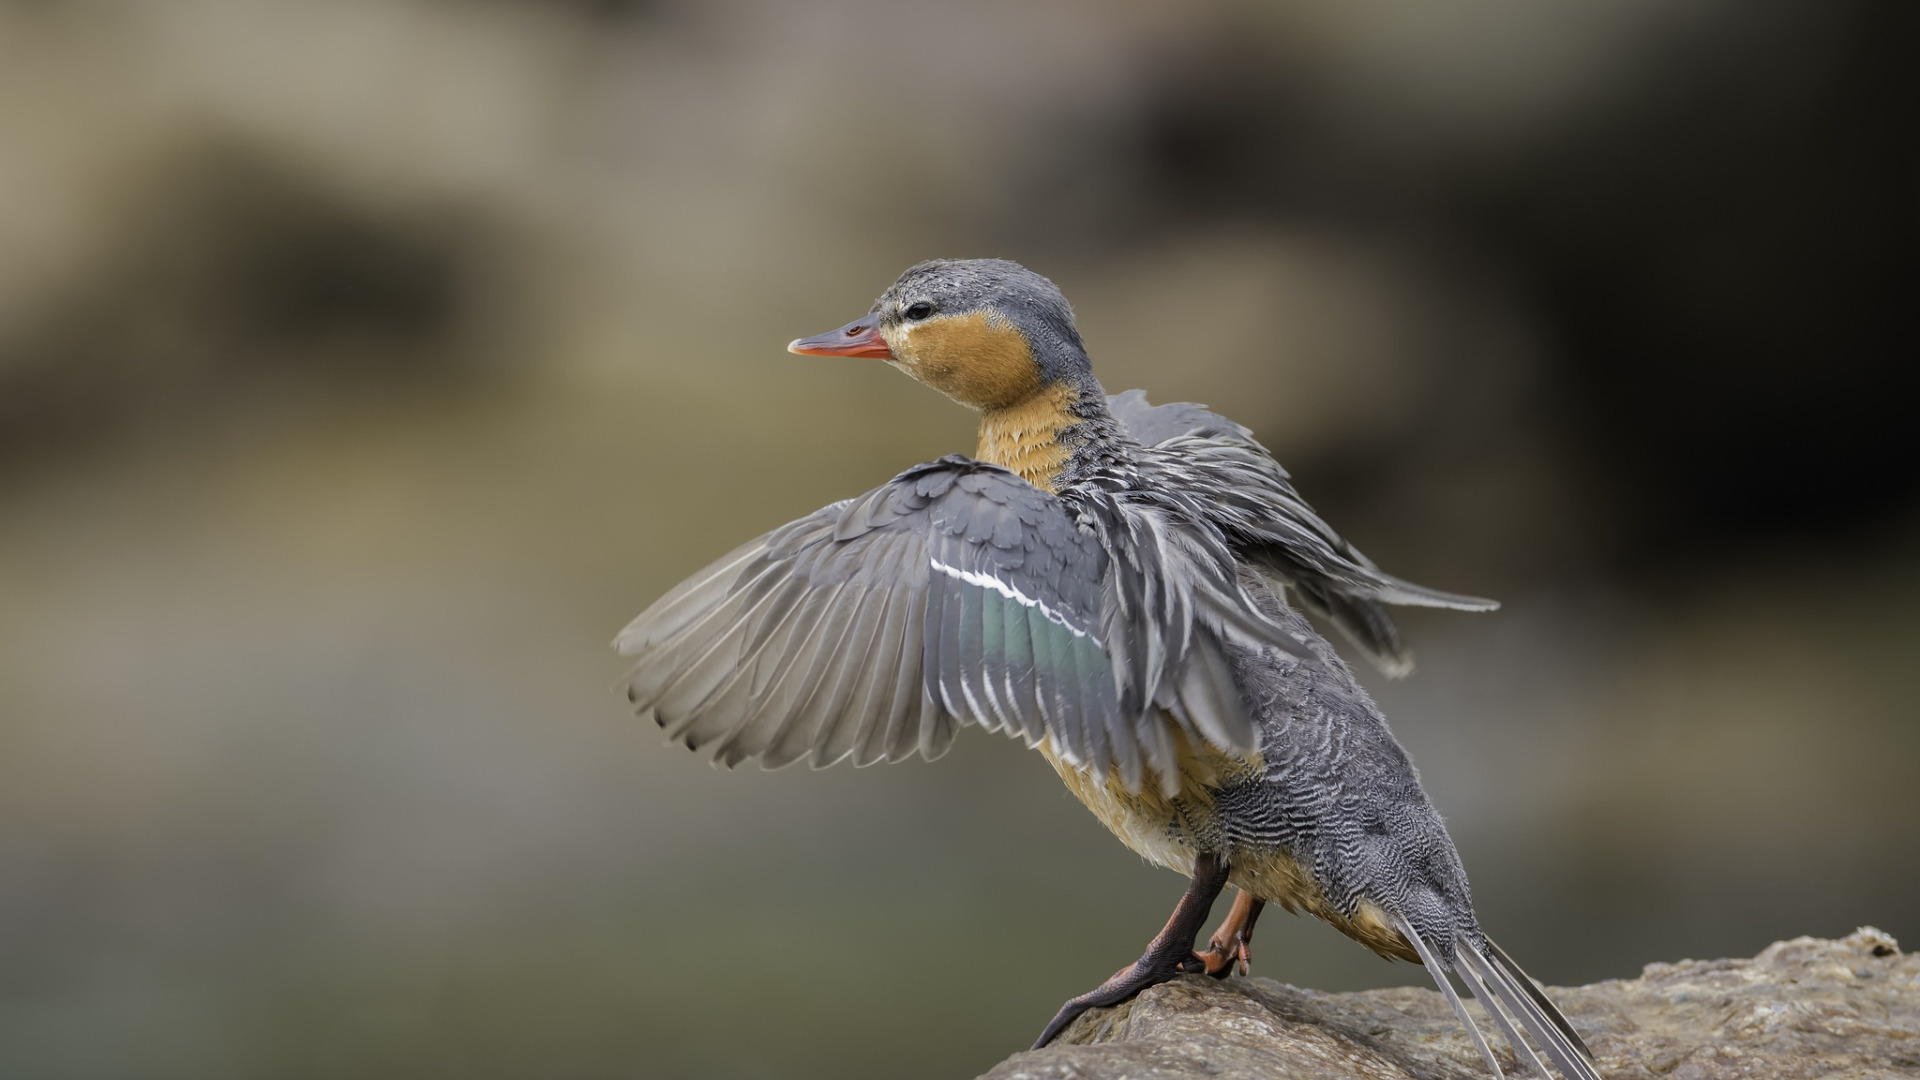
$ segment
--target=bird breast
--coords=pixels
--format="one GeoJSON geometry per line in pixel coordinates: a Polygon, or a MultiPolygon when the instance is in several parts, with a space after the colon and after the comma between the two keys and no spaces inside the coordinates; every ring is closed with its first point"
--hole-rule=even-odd
{"type": "Polygon", "coordinates": [[[1077,390],[1064,383],[1039,391],[1016,405],[981,412],[976,455],[979,460],[1007,468],[1042,490],[1057,494],[1055,478],[1072,457],[1072,450],[1061,438],[1063,431],[1080,421],[1069,409],[1077,399],[1077,390]]]}

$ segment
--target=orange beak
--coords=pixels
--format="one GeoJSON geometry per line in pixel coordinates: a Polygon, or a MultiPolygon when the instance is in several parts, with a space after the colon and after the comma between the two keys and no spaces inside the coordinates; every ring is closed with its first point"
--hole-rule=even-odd
{"type": "Polygon", "coordinates": [[[811,337],[795,340],[787,346],[789,352],[804,355],[861,357],[893,360],[890,348],[877,329],[877,317],[868,315],[836,330],[811,337]]]}

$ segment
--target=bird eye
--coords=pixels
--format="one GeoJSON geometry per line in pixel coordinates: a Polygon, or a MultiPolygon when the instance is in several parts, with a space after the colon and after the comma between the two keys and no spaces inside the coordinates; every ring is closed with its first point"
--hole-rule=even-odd
{"type": "Polygon", "coordinates": [[[933,311],[933,305],[926,301],[918,301],[905,308],[903,314],[906,319],[917,321],[927,318],[933,311]]]}

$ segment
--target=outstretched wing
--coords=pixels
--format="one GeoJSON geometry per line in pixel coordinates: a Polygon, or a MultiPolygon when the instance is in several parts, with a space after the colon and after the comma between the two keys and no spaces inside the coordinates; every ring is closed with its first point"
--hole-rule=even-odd
{"type": "Polygon", "coordinates": [[[1388,675],[1399,676],[1411,670],[1412,661],[1383,605],[1411,605],[1486,612],[1499,606],[1495,601],[1431,590],[1386,574],[1324,522],[1291,485],[1289,475],[1245,427],[1191,403],[1151,406],[1143,391],[1133,390],[1109,398],[1109,407],[1133,438],[1152,452],[1152,460],[1177,482],[1180,472],[1195,474],[1194,488],[1206,491],[1205,512],[1241,555],[1286,581],[1308,608],[1332,621],[1388,675]]]}
{"type": "Polygon", "coordinates": [[[635,657],[628,697],[673,738],[730,766],[753,757],[773,768],[806,758],[819,767],[850,758],[857,764],[942,754],[963,722],[1005,732],[1103,775],[1112,768],[1135,790],[1149,769],[1166,785],[1177,776],[1170,739],[1152,697],[1180,723],[1233,750],[1252,746],[1252,724],[1237,709],[1227,716],[1195,687],[1190,709],[1179,693],[1140,693],[1138,676],[1150,662],[1170,668],[1150,685],[1184,686],[1219,658],[1217,646],[1137,658],[1101,635],[1110,558],[1096,530],[1083,527],[1067,504],[998,467],[953,456],[910,470],[884,486],[785,526],[738,549],[667,594],[618,635],[616,648],[635,657]]]}

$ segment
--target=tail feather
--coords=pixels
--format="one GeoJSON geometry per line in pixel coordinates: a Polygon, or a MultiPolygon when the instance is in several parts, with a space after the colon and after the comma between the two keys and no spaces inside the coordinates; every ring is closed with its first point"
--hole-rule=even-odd
{"type": "MultiPolygon", "coordinates": [[[[1456,940],[1452,968],[1478,999],[1511,1046],[1518,1062],[1544,1080],[1552,1078],[1541,1058],[1519,1033],[1522,1027],[1565,1080],[1602,1080],[1587,1046],[1562,1013],[1505,952],[1483,935],[1478,941],[1456,940]]],[[[1482,1035],[1465,1010],[1432,949],[1403,918],[1400,928],[1415,948],[1496,1077],[1504,1076],[1482,1035]]]]}
{"type": "Polygon", "coordinates": [[[1564,1015],[1542,991],[1533,979],[1492,939],[1486,937],[1484,941],[1489,957],[1507,971],[1574,1048],[1578,1049],[1579,1055],[1591,1061],[1593,1053],[1564,1015]]]}
{"type": "Polygon", "coordinates": [[[1521,1036],[1508,1012],[1514,1006],[1510,995],[1496,982],[1490,987],[1492,967],[1467,944],[1457,945],[1454,968],[1484,1008],[1512,1049],[1517,1060],[1540,1080],[1552,1080],[1551,1075],[1532,1048],[1521,1036]]]}
{"type": "MultiPolygon", "coordinates": [[[[1496,1014],[1506,1036],[1519,1054],[1521,1045],[1507,1015],[1524,1027],[1566,1080],[1602,1080],[1582,1040],[1568,1034],[1572,1027],[1557,1007],[1513,964],[1512,970],[1490,958],[1491,942],[1482,936],[1479,941],[1462,941],[1457,948],[1456,970],[1471,974],[1470,982],[1490,1014],[1496,1014]]],[[[1539,1067],[1539,1060],[1529,1052],[1527,1056],[1539,1067]]],[[[1543,1067],[1539,1068],[1542,1078],[1548,1075],[1543,1067]]]]}
{"type": "Polygon", "coordinates": [[[1446,975],[1446,971],[1429,946],[1407,921],[1401,920],[1401,931],[1413,945],[1421,957],[1424,965],[1452,1008],[1457,1018],[1485,1060],[1494,1077],[1503,1079],[1505,1075],[1491,1049],[1446,975]]]}

